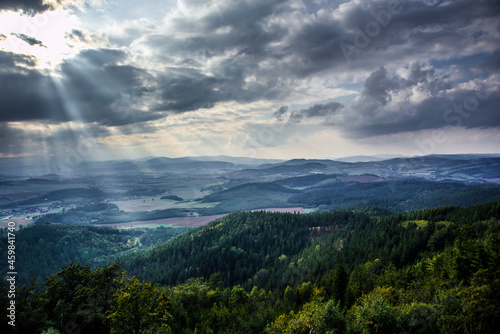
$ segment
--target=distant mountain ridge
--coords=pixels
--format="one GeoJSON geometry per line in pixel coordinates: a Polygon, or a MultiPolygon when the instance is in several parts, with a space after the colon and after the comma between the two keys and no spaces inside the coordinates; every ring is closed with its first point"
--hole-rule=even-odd
{"type": "MultiPolygon", "coordinates": [[[[0,158],[0,165],[2,172],[2,179],[7,179],[12,176],[37,177],[44,175],[61,176],[89,176],[131,174],[143,173],[148,174],[161,173],[182,174],[222,174],[236,172],[245,177],[256,177],[260,174],[292,173],[289,177],[307,173],[322,173],[327,174],[346,171],[351,174],[362,174],[368,169],[374,169],[387,168],[387,175],[412,170],[420,173],[437,172],[433,169],[445,168],[452,169],[457,173],[463,173],[466,169],[486,167],[491,175],[490,179],[500,178],[500,173],[495,173],[494,169],[500,166],[500,154],[455,154],[451,155],[433,155],[414,157],[405,157],[389,155],[375,156],[357,156],[334,159],[305,159],[301,158],[288,160],[221,156],[181,157],[177,158],[159,157],[153,157],[145,159],[97,161],[82,162],[73,166],[61,168],[56,163],[50,166],[38,165],[34,159],[28,160],[17,158],[0,158]]],[[[469,175],[472,179],[485,179],[485,175],[481,176],[477,174],[469,175]]],[[[379,172],[379,176],[384,175],[383,171],[379,172]]]]}

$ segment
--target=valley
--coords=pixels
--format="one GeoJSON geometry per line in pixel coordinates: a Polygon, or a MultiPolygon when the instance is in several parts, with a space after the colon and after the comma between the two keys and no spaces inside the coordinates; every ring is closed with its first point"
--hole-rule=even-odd
{"type": "Polygon", "coordinates": [[[245,164],[235,163],[241,159],[222,157],[227,161],[217,161],[215,157],[205,161],[194,158],[156,158],[140,161],[112,161],[87,163],[75,167],[70,174],[62,175],[51,174],[30,176],[4,174],[0,176],[0,211],[2,218],[0,225],[5,227],[7,220],[16,219],[23,224],[47,222],[86,225],[112,225],[163,219],[197,217],[220,215],[243,210],[257,210],[271,207],[280,208],[302,207],[309,212],[361,206],[377,206],[396,212],[428,208],[437,205],[470,205],[500,199],[500,158],[492,156],[451,155],[354,162],[298,159],[280,162],[245,159],[245,164]]]}

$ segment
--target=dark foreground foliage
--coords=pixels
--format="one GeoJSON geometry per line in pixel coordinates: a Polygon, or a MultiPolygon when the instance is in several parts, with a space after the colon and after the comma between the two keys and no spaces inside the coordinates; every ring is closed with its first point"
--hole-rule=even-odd
{"type": "MultiPolygon", "coordinates": [[[[363,212],[343,211],[310,215],[255,213],[235,213],[175,239],[143,255],[126,259],[124,267],[133,269],[136,276],[142,271],[140,279],[125,273],[120,265],[112,264],[95,269],[79,264],[70,264],[38,286],[35,280],[30,284],[18,287],[16,299],[16,325],[14,329],[2,322],[2,333],[217,333],[495,333],[500,324],[500,202],[466,208],[447,207],[382,217],[370,216],[363,212]],[[157,272],[178,262],[184,267],[185,278],[155,284],[151,278],[169,277],[157,272]]],[[[1,294],[3,310],[7,307],[7,294],[5,290],[1,294]]]]}

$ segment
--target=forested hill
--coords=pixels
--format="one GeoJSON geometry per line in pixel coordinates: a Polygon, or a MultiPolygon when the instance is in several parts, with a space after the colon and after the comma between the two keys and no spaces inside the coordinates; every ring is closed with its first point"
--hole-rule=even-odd
{"type": "MultiPolygon", "coordinates": [[[[121,230],[107,227],[81,226],[43,223],[45,224],[35,224],[17,231],[16,236],[16,265],[24,270],[19,270],[17,277],[17,283],[28,283],[33,276],[42,278],[58,272],[62,267],[72,262],[76,263],[87,264],[94,266],[117,257],[122,254],[139,250],[157,244],[162,243],[190,229],[191,228],[168,228],[162,227],[154,229],[135,229],[121,230]]],[[[0,247],[2,255],[7,258],[8,244],[8,229],[0,229],[0,247]]],[[[5,276],[8,271],[8,266],[0,267],[0,275],[5,276]]]]}
{"type": "MultiPolygon", "coordinates": [[[[238,212],[191,231],[142,253],[124,258],[122,266],[114,264],[96,269],[73,263],[44,281],[43,286],[31,285],[18,287],[16,328],[7,327],[5,321],[1,326],[2,333],[183,333],[408,333],[496,333],[500,325],[500,201],[469,207],[445,207],[400,214],[391,214],[373,207],[312,214],[308,215],[256,212],[238,212]]],[[[0,307],[7,308],[7,291],[1,291],[0,307]]]]}
{"type": "Polygon", "coordinates": [[[344,228],[349,224],[368,224],[370,218],[367,214],[345,211],[303,215],[287,213],[253,212],[237,212],[218,219],[205,226],[183,235],[170,242],[147,251],[125,259],[124,266],[131,275],[168,285],[178,284],[195,277],[207,277],[219,271],[223,280],[227,285],[243,284],[260,272],[266,271],[289,257],[297,254],[311,244],[312,239],[326,233],[326,229],[344,228]]]}
{"type": "Polygon", "coordinates": [[[326,273],[329,268],[337,263],[343,263],[349,269],[360,263],[378,258],[402,267],[411,264],[429,253],[443,250],[446,245],[454,242],[454,230],[463,221],[474,221],[500,218],[500,201],[487,204],[464,208],[450,206],[393,215],[389,215],[385,210],[367,208],[307,214],[256,212],[236,212],[212,222],[205,226],[187,233],[167,243],[124,259],[124,267],[130,274],[149,281],[170,285],[180,284],[190,278],[203,277],[207,278],[214,273],[220,273],[222,281],[229,286],[239,284],[248,287],[255,285],[267,288],[283,287],[290,283],[311,280],[326,273]]]}

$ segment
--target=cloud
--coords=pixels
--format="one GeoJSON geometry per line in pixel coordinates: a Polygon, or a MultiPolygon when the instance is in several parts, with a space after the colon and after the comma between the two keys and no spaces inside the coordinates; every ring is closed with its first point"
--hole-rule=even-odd
{"type": "Polygon", "coordinates": [[[212,2],[212,6],[208,7],[202,6],[196,2],[181,1],[181,10],[173,13],[165,18],[166,25],[153,34],[144,37],[140,43],[149,47],[158,54],[167,54],[184,58],[193,57],[209,58],[230,51],[234,54],[259,56],[265,53],[264,47],[270,42],[278,40],[286,33],[286,29],[277,26],[269,27],[265,23],[274,16],[285,0],[276,0],[270,1],[256,0],[254,1],[224,1],[212,2]],[[175,34],[168,33],[175,31],[175,34]]]}
{"type": "Polygon", "coordinates": [[[160,113],[150,110],[150,99],[154,99],[154,84],[151,77],[147,71],[131,65],[127,65],[127,53],[120,50],[106,49],[84,51],[76,58],[62,64],[60,72],[63,78],[56,87],[56,93],[65,94],[63,102],[67,102],[66,109],[75,108],[75,114],[71,116],[82,122],[105,122],[109,125],[116,126],[154,120],[165,117],[160,113]]]}
{"type": "Polygon", "coordinates": [[[32,15],[36,13],[41,13],[54,8],[51,4],[47,4],[44,0],[3,0],[0,3],[0,10],[8,10],[17,11],[21,10],[27,13],[32,15]]]}
{"type": "Polygon", "coordinates": [[[9,52],[5,52],[0,50],[0,76],[2,72],[3,73],[10,72],[17,67],[32,67],[36,65],[36,60],[34,57],[26,55],[16,54],[9,52]]]}
{"type": "Polygon", "coordinates": [[[303,20],[293,20],[294,28],[286,38],[287,43],[282,45],[282,49],[295,56],[286,58],[288,70],[299,77],[306,77],[330,71],[342,73],[370,71],[383,65],[388,66],[387,59],[391,59],[392,66],[397,66],[420,59],[448,59],[482,53],[493,53],[500,42],[500,34],[497,27],[500,6],[496,3],[487,1],[472,2],[468,1],[459,1],[447,2],[438,7],[415,1],[384,1],[354,1],[346,2],[335,8],[324,9],[317,12],[313,19],[303,14],[299,17],[303,20]],[[394,7],[390,3],[398,5],[394,7]]]}
{"type": "Polygon", "coordinates": [[[362,93],[349,107],[345,108],[336,120],[336,125],[340,125],[348,136],[357,137],[366,137],[441,128],[452,126],[459,126],[467,128],[489,128],[500,127],[500,117],[494,106],[500,104],[500,77],[496,74],[483,79],[476,79],[460,83],[454,82],[446,75],[438,76],[434,68],[422,68],[420,64],[414,63],[410,67],[406,76],[392,75],[383,67],[375,71],[366,79],[362,93]]]}
{"type": "Polygon", "coordinates": [[[108,44],[107,38],[100,33],[96,33],[77,29],[73,29],[72,31],[66,34],[66,39],[68,43],[72,48],[81,49],[96,49],[104,47],[108,44]]]}
{"type": "Polygon", "coordinates": [[[319,118],[326,122],[332,118],[332,116],[336,115],[344,106],[337,102],[330,102],[325,104],[316,104],[308,108],[304,109],[296,110],[289,112],[288,106],[284,106],[279,108],[273,115],[278,121],[284,120],[286,114],[288,116],[288,122],[300,123],[303,119],[312,118],[319,118]]]}
{"type": "Polygon", "coordinates": [[[131,45],[147,50],[152,60],[166,64],[168,75],[159,77],[164,103],[159,105],[158,109],[171,109],[181,112],[212,107],[218,102],[228,101],[249,102],[261,99],[282,99],[295,91],[296,83],[309,78],[354,75],[368,75],[381,65],[393,69],[418,60],[448,59],[479,54],[487,55],[495,50],[500,42],[500,34],[495,27],[498,6],[487,2],[474,3],[473,9],[468,1],[444,3],[437,7],[431,4],[403,1],[391,7],[386,0],[365,2],[355,1],[320,7],[302,5],[298,2],[270,1],[243,1],[236,4],[231,1],[220,1],[209,4],[192,1],[180,1],[180,10],[172,12],[165,18],[164,25],[153,32],[146,32],[131,45]],[[356,50],[347,57],[342,49],[343,42],[350,45],[356,50]],[[367,45],[361,47],[356,41],[361,33],[367,40],[367,45]],[[381,29],[376,33],[364,31],[376,24],[381,29]],[[192,101],[182,98],[183,93],[193,97],[192,101]]]}
{"type": "Polygon", "coordinates": [[[148,104],[152,94],[152,89],[149,85],[150,75],[143,70],[130,65],[118,65],[119,62],[126,60],[127,56],[123,51],[107,49],[81,51],[80,55],[63,63],[58,76],[46,75],[34,69],[13,70],[19,67],[20,62],[29,65],[34,65],[33,59],[10,53],[0,52],[0,103],[7,112],[0,114],[0,122],[27,121],[44,121],[50,123],[57,123],[73,121],[87,123],[97,122],[111,126],[117,126],[154,120],[166,117],[162,114],[148,109],[148,104]]]}
{"type": "Polygon", "coordinates": [[[50,78],[31,68],[36,65],[36,60],[32,57],[0,51],[0,103],[3,111],[0,115],[0,122],[21,121],[27,120],[50,119],[52,116],[52,112],[61,112],[61,105],[52,92],[50,78]]]}
{"type": "Polygon", "coordinates": [[[280,122],[287,120],[287,124],[292,123],[301,123],[304,119],[315,118],[321,120],[322,125],[336,128],[348,138],[363,138],[452,127],[460,127],[470,129],[491,129],[500,127],[500,117],[496,106],[500,105],[500,75],[496,73],[486,77],[462,81],[454,81],[451,74],[439,74],[434,67],[413,63],[401,74],[390,73],[385,67],[381,67],[370,74],[365,81],[361,94],[350,104],[346,106],[335,101],[325,104],[316,104],[306,109],[290,111],[287,105],[280,108],[272,114],[280,122]]]}
{"type": "Polygon", "coordinates": [[[292,121],[299,122],[304,118],[327,118],[332,116],[337,113],[337,111],[344,107],[341,103],[334,102],[323,104],[316,104],[309,108],[294,111],[291,113],[290,118],[292,121]]]}
{"type": "Polygon", "coordinates": [[[51,11],[61,7],[65,8],[76,7],[80,7],[88,3],[94,4],[100,2],[100,0],[35,0],[3,0],[0,3],[0,10],[21,11],[29,15],[33,16],[47,11],[51,11]]]}
{"type": "Polygon", "coordinates": [[[285,96],[291,89],[280,84],[280,78],[259,64],[268,56],[265,48],[270,42],[279,40],[280,33],[276,36],[263,28],[263,21],[272,16],[283,1],[244,1],[237,4],[231,1],[221,2],[211,7],[203,7],[197,1],[181,2],[183,10],[169,18],[167,26],[162,28],[176,33],[158,33],[147,35],[133,46],[147,49],[153,56],[155,60],[169,65],[165,70],[165,74],[157,76],[163,102],[157,106],[157,110],[170,110],[174,112],[192,111],[201,108],[212,108],[217,102],[234,101],[247,103],[261,99],[277,99],[285,96]],[[208,61],[211,65],[205,66],[208,61]]]}
{"type": "Polygon", "coordinates": [[[289,107],[287,106],[281,106],[277,111],[273,113],[273,115],[278,121],[282,121],[284,119],[284,115],[288,113],[289,107]]]}
{"type": "Polygon", "coordinates": [[[22,40],[32,46],[35,45],[37,45],[41,47],[47,48],[43,43],[43,42],[32,37],[21,33],[12,33],[10,34],[22,40]]]}
{"type": "Polygon", "coordinates": [[[162,103],[158,104],[154,110],[178,113],[192,111],[202,108],[207,109],[213,108],[217,102],[234,101],[245,103],[253,102],[259,100],[276,99],[286,96],[288,90],[275,85],[276,80],[269,78],[262,78],[249,82],[245,80],[244,72],[245,70],[243,66],[236,63],[231,66],[222,67],[213,75],[206,75],[200,70],[189,68],[173,68],[167,70],[168,75],[162,75],[157,78],[157,83],[162,103]]]}

